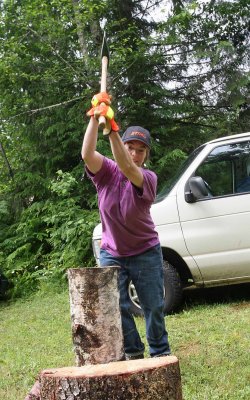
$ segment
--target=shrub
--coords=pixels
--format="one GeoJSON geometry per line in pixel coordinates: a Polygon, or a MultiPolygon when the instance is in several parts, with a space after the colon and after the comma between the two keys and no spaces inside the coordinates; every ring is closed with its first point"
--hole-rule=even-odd
{"type": "Polygon", "coordinates": [[[71,174],[58,171],[58,178],[50,183],[51,198],[45,201],[34,202],[24,210],[18,223],[10,228],[7,236],[0,246],[0,266],[12,284],[11,294],[15,297],[28,294],[34,291],[44,282],[59,283],[65,281],[65,272],[68,268],[93,266],[92,248],[91,243],[92,231],[98,220],[98,210],[85,210],[80,207],[77,196],[71,195],[77,182],[71,174]]]}

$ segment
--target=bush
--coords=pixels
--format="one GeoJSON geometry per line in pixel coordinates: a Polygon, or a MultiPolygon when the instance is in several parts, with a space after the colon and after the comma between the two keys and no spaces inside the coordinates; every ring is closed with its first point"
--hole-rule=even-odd
{"type": "Polygon", "coordinates": [[[65,273],[68,268],[79,267],[85,267],[93,265],[92,246],[91,241],[93,228],[98,221],[98,210],[84,210],[80,207],[77,196],[71,195],[77,182],[71,174],[58,171],[58,178],[50,184],[51,198],[45,201],[34,202],[22,212],[21,218],[16,225],[12,225],[8,232],[8,236],[0,245],[0,266],[12,284],[11,293],[13,297],[22,296],[33,292],[45,282],[56,283],[65,281],[65,273]]]}

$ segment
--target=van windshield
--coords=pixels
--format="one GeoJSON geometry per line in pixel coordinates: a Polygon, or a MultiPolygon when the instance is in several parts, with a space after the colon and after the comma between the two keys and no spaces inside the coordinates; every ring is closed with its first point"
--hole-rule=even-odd
{"type": "Polygon", "coordinates": [[[157,195],[154,203],[157,203],[163,200],[169,193],[175,185],[179,179],[196,157],[202,150],[205,146],[205,144],[204,144],[195,149],[181,164],[173,176],[165,183],[163,187],[157,195]]]}

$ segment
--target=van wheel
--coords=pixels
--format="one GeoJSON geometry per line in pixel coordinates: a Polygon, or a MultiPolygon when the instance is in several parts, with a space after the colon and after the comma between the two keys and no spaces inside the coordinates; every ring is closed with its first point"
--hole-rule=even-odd
{"type": "Polygon", "coordinates": [[[168,314],[173,312],[177,310],[181,304],[182,303],[183,293],[181,280],[179,275],[177,271],[171,264],[166,261],[164,261],[164,285],[165,289],[164,306],[164,314],[168,314]]]}
{"type": "MultiPolygon", "coordinates": [[[[178,273],[174,267],[166,261],[164,261],[164,314],[168,314],[177,310],[181,303],[183,294],[182,291],[182,286],[180,277],[178,273]]],[[[143,316],[143,314],[137,294],[134,286],[132,282],[130,282],[128,288],[128,293],[130,301],[130,309],[133,315],[138,316],[143,316]]]]}
{"type": "Polygon", "coordinates": [[[130,301],[130,310],[133,315],[138,316],[143,316],[143,312],[141,308],[140,304],[134,284],[130,280],[128,288],[128,293],[130,301]]]}

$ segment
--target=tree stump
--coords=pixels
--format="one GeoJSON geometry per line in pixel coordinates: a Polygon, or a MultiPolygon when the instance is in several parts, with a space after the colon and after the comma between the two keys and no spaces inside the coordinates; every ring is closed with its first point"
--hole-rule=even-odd
{"type": "Polygon", "coordinates": [[[119,301],[118,278],[119,267],[95,267],[93,268],[77,268],[68,270],[70,306],[73,342],[76,358],[76,364],[78,367],[89,364],[107,363],[113,361],[118,361],[124,359],[123,337],[119,301]]]}
{"type": "Polygon", "coordinates": [[[27,395],[24,400],[41,400],[40,393],[40,384],[38,380],[37,380],[30,391],[27,395]]]}
{"type": "Polygon", "coordinates": [[[40,375],[41,395],[41,400],[146,400],[182,400],[182,394],[180,373],[178,359],[174,356],[165,356],[165,357],[137,360],[115,362],[107,364],[91,365],[86,365],[82,367],[72,367],[43,370],[40,375]]]}

